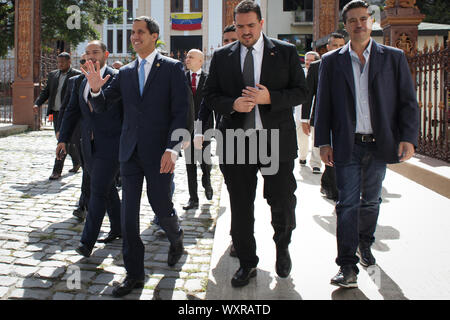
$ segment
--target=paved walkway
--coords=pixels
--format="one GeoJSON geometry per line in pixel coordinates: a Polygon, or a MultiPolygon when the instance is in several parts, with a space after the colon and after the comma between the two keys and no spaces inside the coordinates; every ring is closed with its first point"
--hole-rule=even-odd
{"type": "MultiPolygon", "coordinates": [[[[336,253],[334,204],[319,194],[320,176],[312,174],[309,167],[296,167],[297,189],[297,225],[290,248],[293,264],[291,276],[285,280],[277,277],[274,269],[275,255],[269,209],[262,195],[262,177],[258,186],[255,233],[260,260],[258,275],[246,288],[231,289],[230,279],[238,267],[237,259],[228,256],[230,216],[228,195],[217,165],[213,167],[213,186],[215,193],[213,201],[207,201],[200,186],[201,210],[185,212],[180,208],[188,199],[187,185],[184,162],[182,157],[177,163],[175,178],[176,186],[174,202],[186,234],[185,241],[187,253],[174,268],[167,267],[166,259],[169,243],[151,223],[154,215],[143,192],[140,230],[146,247],[145,264],[147,277],[145,288],[130,295],[124,299],[239,299],[450,299],[450,250],[448,246],[450,225],[450,200],[388,169],[383,191],[383,200],[374,250],[378,265],[368,270],[360,268],[359,289],[343,290],[329,285],[329,279],[338,271],[334,261],[336,253]]],[[[69,159],[60,181],[48,181],[54,158],[55,141],[52,129],[0,138],[0,299],[111,299],[112,286],[125,276],[120,241],[107,245],[97,244],[90,258],[82,258],[74,250],[78,243],[84,226],[71,216],[80,192],[81,173],[68,174],[71,164],[69,159]]],[[[106,218],[102,228],[103,237],[109,230],[109,224],[106,218]]]]}

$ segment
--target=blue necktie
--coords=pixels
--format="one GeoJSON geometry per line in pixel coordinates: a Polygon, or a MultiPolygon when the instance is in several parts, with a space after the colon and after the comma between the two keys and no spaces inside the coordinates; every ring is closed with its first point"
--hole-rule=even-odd
{"type": "Polygon", "coordinates": [[[144,58],[141,62],[141,64],[139,70],[139,84],[140,92],[141,96],[142,96],[144,88],[145,82],[145,69],[144,67],[147,61],[144,58]]]}

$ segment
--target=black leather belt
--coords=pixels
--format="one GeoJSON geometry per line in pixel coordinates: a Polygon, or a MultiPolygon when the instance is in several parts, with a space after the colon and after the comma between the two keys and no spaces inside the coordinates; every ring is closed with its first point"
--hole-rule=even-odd
{"type": "Polygon", "coordinates": [[[374,143],[375,141],[375,137],[371,134],[365,134],[355,133],[355,142],[366,143],[374,143]]]}

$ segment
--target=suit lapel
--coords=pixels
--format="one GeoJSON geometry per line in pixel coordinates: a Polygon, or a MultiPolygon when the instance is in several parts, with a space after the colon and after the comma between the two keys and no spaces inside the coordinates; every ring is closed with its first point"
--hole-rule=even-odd
{"type": "Polygon", "coordinates": [[[338,55],[339,65],[346,81],[351,91],[354,101],[356,101],[355,90],[354,82],[353,69],[351,61],[351,59],[349,51],[349,43],[344,47],[342,48],[338,55]]]}
{"type": "Polygon", "coordinates": [[[231,67],[233,71],[233,82],[235,78],[236,80],[237,78],[237,84],[240,88],[244,88],[243,76],[242,75],[240,56],[240,43],[241,42],[237,41],[231,46],[229,55],[232,59],[232,62],[231,67]]]}
{"type": "Polygon", "coordinates": [[[90,113],[90,109],[84,97],[84,93],[86,88],[87,83],[87,79],[85,77],[81,83],[79,90],[79,100],[81,101],[81,105],[90,113]]]}
{"type": "Polygon", "coordinates": [[[274,65],[274,62],[277,56],[275,46],[272,41],[263,34],[264,40],[264,50],[262,64],[261,68],[260,83],[264,85],[267,84],[267,78],[275,71],[270,68],[274,65]]]}
{"type": "Polygon", "coordinates": [[[146,81],[144,88],[142,97],[144,96],[150,85],[153,80],[158,73],[160,66],[163,62],[162,57],[159,52],[158,52],[155,57],[154,61],[151,68],[150,73],[146,81]]]}
{"type": "Polygon", "coordinates": [[[132,83],[135,90],[138,95],[139,96],[140,96],[139,83],[139,77],[138,73],[139,65],[139,61],[136,57],[134,64],[135,63],[132,73],[133,73],[132,79],[132,83]]]}
{"type": "Polygon", "coordinates": [[[369,85],[372,84],[375,77],[381,69],[382,67],[381,63],[379,63],[379,55],[383,53],[383,51],[382,47],[377,44],[373,39],[372,42],[373,40],[369,62],[369,85]]]}

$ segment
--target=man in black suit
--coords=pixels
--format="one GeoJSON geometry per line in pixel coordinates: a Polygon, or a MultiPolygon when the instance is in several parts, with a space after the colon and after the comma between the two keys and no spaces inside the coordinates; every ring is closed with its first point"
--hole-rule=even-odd
{"type": "MultiPolygon", "coordinates": [[[[83,170],[82,175],[81,192],[77,207],[73,212],[73,215],[81,222],[85,219],[87,212],[90,192],[89,187],[90,181],[88,171],[84,162],[83,153],[80,142],[81,137],[80,118],[75,128],[69,143],[73,143],[77,148],[78,153],[80,156],[80,163],[83,170]]],[[[62,121],[66,109],[69,104],[72,91],[78,92],[78,90],[84,77],[78,75],[70,78],[68,81],[66,94],[62,103],[58,117],[57,134],[56,133],[58,140],[62,121]]],[[[80,61],[80,68],[83,68],[86,62],[86,54],[82,54],[80,61]]]]}
{"type": "Polygon", "coordinates": [[[256,269],[259,259],[256,254],[256,242],[254,236],[254,202],[256,194],[257,174],[260,169],[264,179],[264,196],[267,200],[272,212],[272,224],[275,231],[274,238],[277,251],[276,272],[281,277],[287,277],[291,269],[291,261],[288,248],[292,232],[295,227],[296,181],[293,174],[294,160],[297,156],[296,130],[291,107],[305,102],[307,90],[303,73],[295,46],[273,39],[267,38],[262,32],[263,22],[259,5],[253,1],[246,0],[239,3],[235,9],[234,16],[239,41],[218,49],[214,52],[205,89],[205,100],[217,112],[223,116],[219,128],[224,134],[224,154],[225,180],[230,197],[232,238],[241,266],[230,281],[233,287],[247,286],[251,277],[256,277],[256,269]],[[261,154],[265,149],[272,157],[267,163],[261,154]],[[270,165],[277,168],[274,173],[266,170],[270,165]],[[235,148],[237,140],[241,141],[239,147],[235,148]],[[243,154],[246,161],[239,160],[243,154]],[[264,139],[266,133],[269,140],[264,139]]]}
{"type": "MultiPolygon", "coordinates": [[[[81,239],[81,245],[75,250],[81,255],[89,257],[97,240],[106,210],[111,224],[111,231],[103,242],[107,243],[121,237],[121,205],[114,179],[119,169],[119,142],[121,131],[123,114],[121,101],[116,101],[114,106],[106,112],[99,114],[95,113],[88,99],[90,87],[84,75],[80,75],[81,81],[80,86],[75,86],[63,118],[59,140],[56,153],[59,158],[66,150],[66,144],[77,123],[81,118],[81,127],[83,155],[90,179],[90,190],[88,210],[89,210],[81,239]]],[[[109,53],[106,49],[106,45],[96,39],[90,42],[85,49],[88,61],[99,63],[100,72],[104,75],[114,76],[118,71],[105,65],[109,53]]],[[[109,83],[104,84],[105,89],[109,83]]]]}
{"type": "MultiPolygon", "coordinates": [[[[35,102],[33,109],[34,113],[37,114],[41,105],[45,103],[48,100],[47,116],[52,115],[53,117],[53,124],[56,137],[59,130],[58,125],[58,117],[61,106],[66,93],[68,79],[76,75],[82,74],[79,70],[71,68],[71,58],[69,53],[63,52],[58,55],[57,60],[58,69],[50,72],[48,76],[47,84],[35,102]]],[[[80,155],[79,154],[76,146],[70,143],[67,148],[72,159],[73,167],[69,172],[77,172],[81,165],[80,155]]],[[[60,178],[64,164],[65,156],[59,160],[55,159],[54,165],[51,176],[48,178],[51,180],[56,180],[60,178]]]]}
{"type": "MultiPolygon", "coordinates": [[[[213,190],[211,186],[210,174],[212,165],[203,159],[205,148],[209,146],[209,141],[204,143],[202,149],[198,150],[194,148],[193,137],[190,144],[185,150],[189,193],[190,197],[188,203],[183,208],[184,210],[195,209],[199,208],[199,200],[197,192],[197,162],[199,162],[202,172],[202,184],[205,190],[206,199],[211,200],[213,195],[213,190]]],[[[201,69],[204,61],[204,55],[199,49],[191,49],[187,55],[185,61],[187,69],[186,75],[194,101],[194,109],[195,119],[197,121],[201,103],[203,99],[203,88],[208,74],[201,69]]],[[[206,118],[205,130],[213,127],[213,119],[212,112],[207,120],[206,118]]]]}
{"type": "Polygon", "coordinates": [[[337,224],[336,235],[338,252],[336,262],[340,269],[336,276],[331,279],[331,284],[342,287],[351,288],[357,287],[358,262],[365,267],[373,265],[377,262],[371,252],[380,209],[382,185],[385,176],[387,163],[396,163],[405,161],[412,157],[418,140],[419,124],[419,110],[415,90],[407,60],[402,50],[376,43],[370,36],[372,29],[373,19],[369,11],[369,4],[360,0],[353,0],[345,6],[342,14],[345,27],[351,40],[342,48],[323,55],[320,67],[315,120],[315,145],[320,148],[321,158],[323,162],[336,168],[336,180],[338,192],[338,201],[336,206],[337,224]]]}
{"type": "MultiPolygon", "coordinates": [[[[306,103],[302,108],[302,113],[301,117],[302,125],[302,129],[305,134],[309,136],[314,131],[314,116],[315,112],[317,88],[318,84],[320,60],[311,63],[307,74],[306,81],[308,88],[308,98],[306,103]]],[[[320,191],[329,199],[337,201],[337,191],[335,179],[335,168],[325,164],[325,169],[321,179],[321,187],[320,191]]],[[[328,40],[327,47],[327,52],[343,47],[345,44],[345,40],[343,35],[335,32],[331,34],[328,40]]]]}

